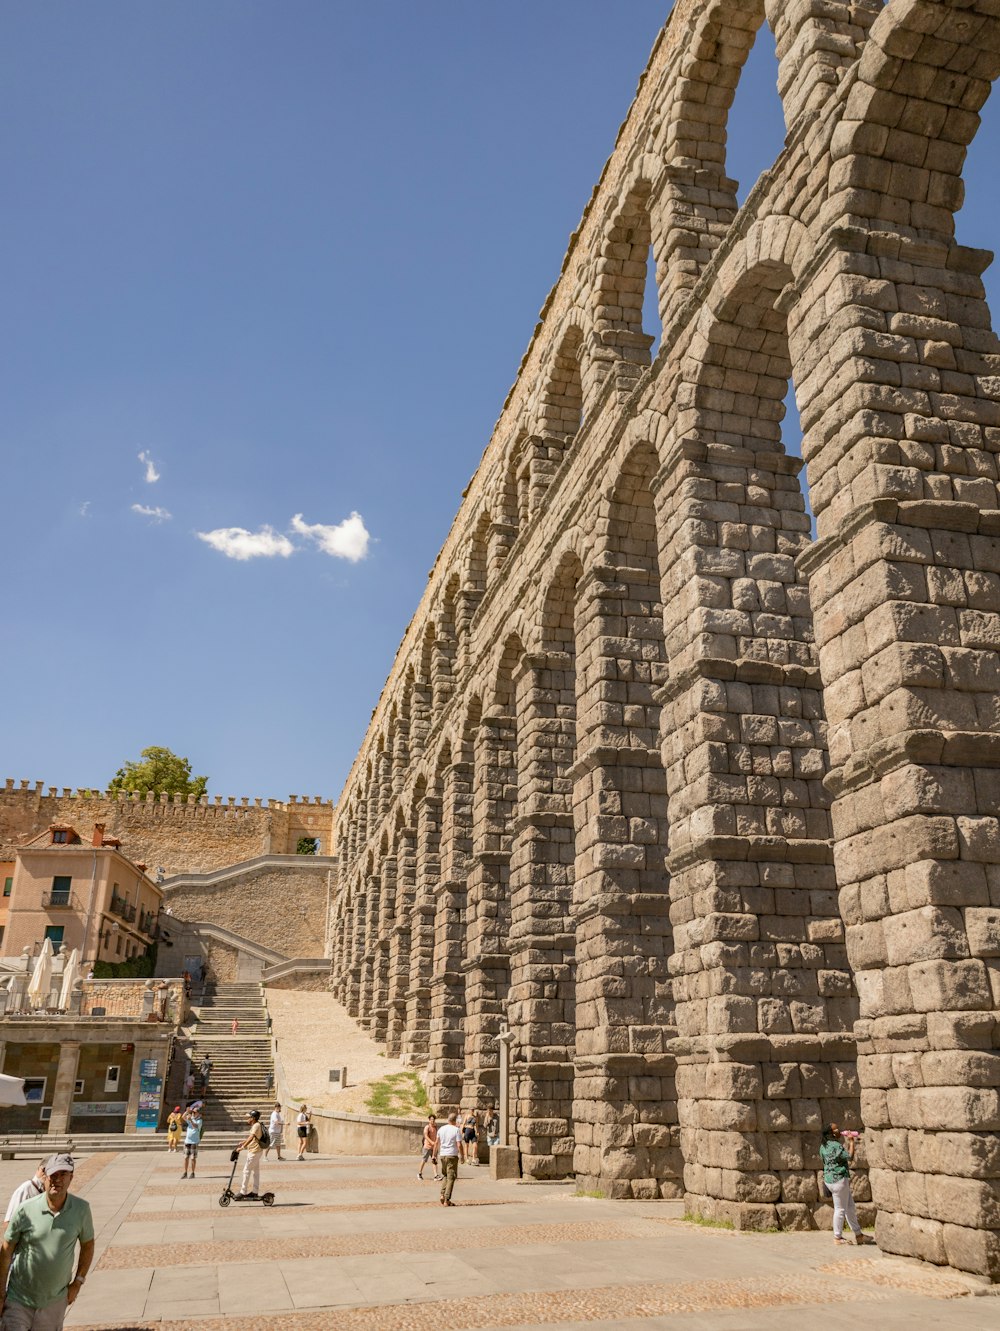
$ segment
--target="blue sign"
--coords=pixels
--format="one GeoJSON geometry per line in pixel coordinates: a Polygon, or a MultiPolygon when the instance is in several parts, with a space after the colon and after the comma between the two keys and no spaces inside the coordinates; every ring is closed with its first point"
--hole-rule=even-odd
{"type": "Polygon", "coordinates": [[[158,1060],[154,1059],[144,1059],[140,1061],[140,1076],[147,1078],[155,1078],[158,1074],[158,1060]]]}
{"type": "Polygon", "coordinates": [[[163,1078],[140,1075],[139,1098],[136,1121],[136,1131],[156,1131],[158,1126],[163,1083],[163,1078]]]}

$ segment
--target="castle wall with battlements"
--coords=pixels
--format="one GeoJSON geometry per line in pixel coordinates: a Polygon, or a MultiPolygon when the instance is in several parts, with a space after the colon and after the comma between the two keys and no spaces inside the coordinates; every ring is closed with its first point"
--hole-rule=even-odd
{"type": "Polygon", "coordinates": [[[151,873],[162,867],[167,877],[182,873],[206,872],[269,853],[294,854],[300,837],[318,837],[322,854],[331,853],[334,805],[317,797],[310,799],[292,795],[287,801],[215,797],[148,796],[58,788],[8,779],[0,793],[0,858],[13,858],[11,850],[55,822],[68,822],[87,835],[95,823],[104,823],[107,836],[121,839],[123,852],[133,861],[146,863],[151,873]]]}

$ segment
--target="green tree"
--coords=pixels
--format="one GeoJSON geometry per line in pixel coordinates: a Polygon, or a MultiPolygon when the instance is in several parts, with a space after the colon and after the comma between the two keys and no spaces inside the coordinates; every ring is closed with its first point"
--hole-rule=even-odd
{"type": "Polygon", "coordinates": [[[208,780],[207,776],[192,777],[190,760],[175,755],[168,747],[151,746],[143,749],[138,762],[128,761],[118,771],[108,787],[112,791],[134,791],[144,795],[148,792],[187,795],[193,795],[199,799],[206,791],[208,780]]]}
{"type": "Polygon", "coordinates": [[[303,836],[298,839],[296,853],[300,855],[316,855],[318,848],[318,838],[307,836],[303,836]]]}

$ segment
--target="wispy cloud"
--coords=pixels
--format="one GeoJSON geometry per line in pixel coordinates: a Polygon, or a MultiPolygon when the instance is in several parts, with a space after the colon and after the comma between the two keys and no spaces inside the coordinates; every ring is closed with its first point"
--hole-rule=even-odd
{"type": "Polygon", "coordinates": [[[157,523],[172,519],[172,514],[164,508],[159,506],[149,506],[137,503],[131,504],[131,510],[135,513],[148,518],[157,523]]]}
{"type": "Polygon", "coordinates": [[[198,538],[229,558],[242,561],[258,557],[290,557],[295,548],[289,538],[276,532],[269,526],[263,526],[256,534],[240,527],[219,528],[208,532],[197,532],[198,538]]]}
{"type": "Polygon", "coordinates": [[[138,460],[143,463],[145,468],[145,481],[149,484],[155,484],[160,478],[160,474],[157,469],[151,455],[148,451],[143,450],[138,453],[138,460]]]}
{"type": "Polygon", "coordinates": [[[366,557],[371,537],[360,514],[355,511],[337,525],[309,524],[304,521],[302,514],[297,514],[293,517],[291,525],[294,532],[315,542],[324,552],[333,557],[346,559],[351,562],[357,562],[366,557]]]}
{"type": "Polygon", "coordinates": [[[91,500],[86,500],[80,506],[78,512],[81,517],[88,517],[91,504],[91,500]]]}

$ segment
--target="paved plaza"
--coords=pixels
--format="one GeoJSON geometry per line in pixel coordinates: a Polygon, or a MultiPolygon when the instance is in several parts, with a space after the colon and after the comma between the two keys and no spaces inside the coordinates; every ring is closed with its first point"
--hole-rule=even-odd
{"type": "MultiPolygon", "coordinates": [[[[496,1328],[725,1328],[729,1331],[810,1327],[966,1331],[1000,1327],[1000,1301],[970,1278],[881,1256],[875,1248],[835,1247],[828,1233],[754,1235],[689,1225],[676,1202],[609,1202],[575,1195],[573,1186],[490,1181],[487,1169],[462,1168],[453,1210],[440,1207],[435,1183],[416,1181],[414,1159],[337,1157],[265,1163],[261,1183],[278,1194],[273,1209],[254,1204],[219,1208],[218,1197],[231,1168],[224,1152],[206,1151],[197,1180],[182,1181],[180,1158],[161,1149],[145,1153],[96,1155],[80,1161],[77,1190],[92,1203],[97,1231],[97,1261],[67,1325],[77,1328],[203,1328],[207,1331],[454,1331],[496,1328]]],[[[0,1189],[11,1189],[31,1173],[33,1161],[0,1164],[0,1189]]]]}

